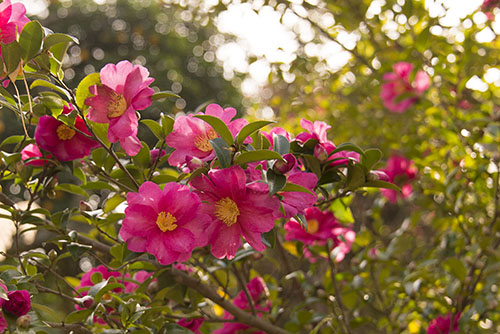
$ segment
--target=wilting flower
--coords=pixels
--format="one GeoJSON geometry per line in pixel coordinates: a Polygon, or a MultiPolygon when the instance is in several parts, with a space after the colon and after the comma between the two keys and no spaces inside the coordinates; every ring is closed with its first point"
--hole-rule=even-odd
{"type": "MultiPolygon", "coordinates": [[[[403,198],[405,198],[411,195],[413,189],[410,181],[416,177],[417,170],[412,161],[402,156],[394,154],[388,159],[386,168],[382,171],[386,173],[389,179],[388,182],[394,183],[401,186],[401,194],[403,198]]],[[[381,189],[382,194],[391,202],[395,202],[399,193],[393,189],[381,189]]]]}
{"type": "Polygon", "coordinates": [[[298,240],[309,246],[318,245],[325,245],[329,239],[333,241],[333,250],[337,262],[342,261],[348,252],[355,238],[355,232],[351,229],[343,226],[337,221],[332,213],[328,211],[323,212],[314,206],[305,210],[305,217],[308,225],[306,230],[293,218],[285,223],[284,227],[286,232],[285,237],[286,241],[293,240],[298,240]]]}
{"type": "Polygon", "coordinates": [[[191,256],[192,250],[196,247],[206,246],[207,240],[206,228],[210,221],[209,217],[200,211],[201,201],[197,194],[190,191],[187,186],[171,183],[166,184],[162,191],[154,182],[145,182],[139,189],[138,193],[131,192],[127,194],[128,206],[125,211],[125,215],[120,234],[127,244],[129,249],[136,252],[147,252],[154,255],[160,263],[166,265],[177,261],[182,262],[187,261],[191,256]]]}
{"type": "Polygon", "coordinates": [[[241,236],[257,251],[263,251],[265,247],[261,240],[261,234],[270,230],[274,227],[274,221],[279,215],[279,199],[268,196],[268,186],[262,183],[253,183],[246,185],[246,173],[240,166],[233,166],[227,169],[211,170],[207,176],[203,175],[192,180],[191,184],[197,191],[204,203],[202,205],[203,211],[209,215],[212,221],[210,228],[206,233],[210,236],[208,242],[211,246],[211,252],[215,257],[232,259],[238,249],[242,245],[241,236]]]}
{"type": "MultiPolygon", "coordinates": [[[[21,150],[21,158],[26,165],[30,165],[38,167],[47,164],[48,162],[47,160],[43,158],[43,155],[38,147],[34,144],[30,144],[26,146],[21,150]],[[26,160],[30,159],[30,161],[26,160]]],[[[50,159],[52,157],[50,154],[45,157],[50,159]]]]}
{"type": "Polygon", "coordinates": [[[3,301],[2,309],[7,312],[17,317],[19,317],[28,313],[31,307],[30,293],[26,290],[16,290],[14,291],[10,291],[7,293],[8,299],[3,301]]]}
{"type": "Polygon", "coordinates": [[[447,313],[446,317],[439,316],[435,319],[432,320],[427,329],[427,334],[449,334],[454,332],[458,332],[458,322],[460,318],[461,314],[460,313],[456,315],[448,314],[447,313]]]}
{"type": "Polygon", "coordinates": [[[135,156],[139,151],[142,146],[137,136],[138,122],[136,111],[145,109],[151,105],[154,90],[148,86],[155,80],[149,77],[149,73],[147,69],[140,65],[134,65],[128,61],[124,60],[115,65],[113,64],[108,64],[100,70],[101,85],[92,85],[89,89],[94,96],[86,99],[85,104],[90,106],[88,116],[89,120],[99,123],[109,123],[108,136],[109,141],[113,143],[120,141],[120,143],[128,155],[135,156]]]}
{"type": "Polygon", "coordinates": [[[410,75],[413,69],[413,64],[406,62],[399,62],[393,65],[393,72],[384,74],[383,79],[385,82],[382,86],[380,95],[385,107],[387,107],[390,111],[402,113],[414,104],[430,85],[430,77],[423,71],[418,71],[413,82],[410,84],[410,75]],[[396,100],[403,94],[408,94],[410,96],[399,101],[396,100]]]}
{"type": "MultiPolygon", "coordinates": [[[[215,153],[209,141],[218,137],[214,129],[206,122],[191,115],[177,117],[175,121],[173,130],[166,138],[166,142],[168,146],[175,148],[175,150],[170,156],[168,160],[170,165],[179,167],[189,162],[191,157],[197,158],[203,161],[207,161],[211,160],[215,157],[215,153]]],[[[220,106],[216,104],[209,104],[205,110],[205,114],[220,118],[228,127],[233,137],[248,123],[243,119],[238,119],[232,120],[236,115],[237,111],[233,108],[228,108],[224,109],[220,106]]]]}
{"type": "Polygon", "coordinates": [[[312,122],[305,119],[301,119],[300,124],[307,132],[300,133],[296,136],[296,140],[302,143],[306,143],[308,140],[313,139],[318,141],[314,149],[314,155],[322,163],[329,161],[332,166],[343,164],[345,164],[350,160],[359,161],[360,157],[358,153],[354,152],[344,151],[337,152],[328,157],[331,152],[336,149],[335,143],[327,139],[327,132],[331,127],[331,126],[321,121],[312,122]]]}
{"type": "MultiPolygon", "coordinates": [[[[258,317],[262,317],[262,312],[269,312],[271,305],[270,301],[268,299],[268,291],[264,281],[261,277],[254,277],[246,286],[246,287],[250,295],[258,317]]],[[[227,334],[244,333],[265,334],[265,332],[255,330],[245,331],[252,328],[250,326],[240,323],[225,323],[221,329],[214,331],[214,334],[227,334]]],[[[250,311],[251,309],[248,299],[244,291],[240,291],[233,301],[234,305],[241,309],[250,311]]],[[[228,319],[233,319],[233,316],[226,311],[223,318],[228,319]]]]}
{"type": "MultiPolygon", "coordinates": [[[[52,153],[55,157],[61,161],[68,161],[83,158],[89,155],[92,149],[99,146],[99,143],[89,138],[66,125],[52,116],[45,115],[40,118],[35,131],[35,140],[38,147],[52,153]]],[[[90,136],[91,134],[86,127],[82,118],[78,116],[76,116],[74,127],[80,131],[90,136]]],[[[74,109],[71,105],[63,108],[63,114],[68,114],[74,109]]]]}
{"type": "Polygon", "coordinates": [[[177,322],[177,324],[188,329],[189,329],[196,334],[201,334],[200,330],[199,330],[203,324],[205,320],[205,318],[201,317],[197,318],[187,319],[186,318],[182,319],[177,322]]]}

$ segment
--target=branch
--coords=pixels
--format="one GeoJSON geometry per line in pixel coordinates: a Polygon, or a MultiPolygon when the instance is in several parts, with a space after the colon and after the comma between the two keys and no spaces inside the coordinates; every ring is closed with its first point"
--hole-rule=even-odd
{"type": "Polygon", "coordinates": [[[182,284],[198,292],[215,303],[223,308],[235,317],[235,319],[243,323],[264,331],[269,334],[289,334],[289,332],[270,323],[260,318],[252,316],[252,315],[237,307],[217,294],[216,289],[215,289],[204,284],[199,280],[190,276],[182,271],[172,268],[171,267],[170,273],[178,283],[182,284]]]}

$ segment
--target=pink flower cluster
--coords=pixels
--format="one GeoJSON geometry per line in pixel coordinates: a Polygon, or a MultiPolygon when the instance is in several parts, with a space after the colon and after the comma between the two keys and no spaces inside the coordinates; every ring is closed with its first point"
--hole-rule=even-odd
{"type": "MultiPolygon", "coordinates": [[[[93,268],[82,276],[79,286],[76,287],[76,290],[80,291],[80,295],[84,297],[79,299],[82,303],[83,307],[75,303],[75,308],[78,310],[89,308],[93,305],[93,299],[88,294],[88,289],[83,289],[93,287],[94,283],[92,280],[92,276],[99,273],[103,281],[115,276],[117,282],[123,284],[125,288],[125,293],[131,293],[135,291],[140,283],[142,283],[148,279],[153,274],[146,271],[137,271],[132,278],[129,274],[122,275],[119,271],[109,271],[103,264],[93,268]]],[[[93,321],[100,324],[105,324],[105,321],[99,317],[95,316],[93,321]]],[[[110,314],[115,310],[110,307],[106,307],[107,314],[110,314]]],[[[117,288],[112,291],[118,293],[124,292],[122,288],[117,288]]]]}
{"type": "MultiPolygon", "coordinates": [[[[261,277],[254,277],[246,286],[246,287],[254,305],[258,317],[262,317],[262,315],[269,312],[271,308],[270,302],[268,299],[268,291],[264,281],[261,277]]],[[[256,334],[265,334],[265,332],[255,330],[251,330],[251,327],[241,323],[229,322],[224,324],[222,328],[214,331],[214,334],[223,334],[246,333],[247,331],[256,334]]],[[[251,311],[251,309],[249,301],[244,291],[240,291],[236,297],[233,300],[234,305],[243,310],[251,311]]],[[[223,318],[228,319],[233,319],[233,316],[226,311],[223,318]]]]}
{"type": "Polygon", "coordinates": [[[0,298],[0,333],[3,333],[7,327],[7,323],[1,311],[3,311],[16,317],[20,317],[28,313],[31,308],[31,304],[30,293],[26,290],[19,290],[9,291],[6,285],[0,282],[0,293],[2,289],[7,296],[7,299],[0,298]]]}
{"type": "Polygon", "coordinates": [[[460,318],[461,314],[448,314],[444,317],[439,315],[437,318],[432,320],[427,329],[427,334],[445,334],[458,333],[459,328],[458,327],[458,322],[460,318]]]}
{"type": "Polygon", "coordinates": [[[427,90],[430,85],[430,77],[423,71],[418,71],[413,82],[410,82],[410,75],[413,70],[413,64],[406,62],[399,62],[393,65],[393,72],[384,74],[383,79],[386,82],[382,85],[380,97],[383,101],[385,107],[389,109],[389,111],[401,113],[405,111],[414,104],[423,93],[427,90]],[[404,94],[408,95],[406,98],[401,96],[404,94]]]}
{"type": "Polygon", "coordinates": [[[293,218],[285,223],[284,227],[286,232],[285,237],[286,241],[295,240],[303,242],[306,246],[304,249],[304,253],[312,262],[317,261],[307,246],[324,245],[331,239],[333,242],[333,251],[335,255],[335,260],[338,262],[342,261],[347,253],[349,253],[352,244],[355,238],[355,232],[350,228],[342,226],[335,218],[331,212],[327,211],[323,212],[314,206],[305,210],[305,217],[308,225],[306,231],[297,220],[293,218]]]}
{"type": "MultiPolygon", "coordinates": [[[[417,170],[412,161],[400,155],[394,154],[388,159],[385,169],[381,170],[387,175],[388,179],[387,181],[395,184],[401,186],[401,197],[406,198],[412,194],[413,188],[410,181],[416,178],[417,170]]],[[[396,191],[391,189],[387,189],[383,188],[385,189],[381,189],[382,194],[391,202],[394,203],[397,198],[399,193],[396,191]]]]}

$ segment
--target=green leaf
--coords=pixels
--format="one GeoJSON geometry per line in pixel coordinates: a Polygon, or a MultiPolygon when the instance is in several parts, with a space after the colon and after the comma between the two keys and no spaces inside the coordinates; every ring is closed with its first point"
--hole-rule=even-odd
{"type": "Polygon", "coordinates": [[[290,149],[290,143],[286,137],[281,135],[275,134],[273,134],[273,150],[281,154],[282,155],[289,153],[290,149]]]}
{"type": "Polygon", "coordinates": [[[181,98],[179,95],[171,91],[161,91],[163,92],[154,93],[152,96],[152,100],[154,101],[170,97],[181,98]]]}
{"type": "Polygon", "coordinates": [[[336,147],[336,149],[329,153],[329,157],[338,152],[343,151],[353,151],[358,153],[362,156],[365,154],[363,150],[358,146],[352,143],[345,143],[336,147]]]}
{"type": "Polygon", "coordinates": [[[274,151],[266,150],[254,150],[256,151],[251,151],[243,152],[238,156],[234,159],[235,164],[241,165],[252,162],[277,159],[283,160],[282,156],[278,153],[274,151]]]}
{"type": "Polygon", "coordinates": [[[92,314],[93,310],[91,309],[85,309],[81,310],[78,310],[71,313],[65,318],[64,322],[69,324],[83,322],[92,314]]]}
{"type": "MultiPolygon", "coordinates": [[[[124,285],[120,283],[115,282],[111,282],[105,281],[109,283],[107,284],[106,284],[98,290],[98,291],[95,295],[95,301],[98,302],[99,302],[106,293],[115,289],[124,289],[124,285]]],[[[90,290],[89,293],[90,295],[90,290]]]]}
{"type": "Polygon", "coordinates": [[[363,187],[383,188],[395,190],[401,192],[401,190],[399,187],[392,183],[384,181],[376,180],[374,181],[368,181],[364,183],[363,187]]]}
{"type": "Polygon", "coordinates": [[[267,176],[267,184],[268,182],[270,196],[271,196],[282,190],[285,187],[286,183],[286,176],[280,174],[276,174],[272,169],[268,169],[266,174],[267,176]]]}
{"type": "Polygon", "coordinates": [[[101,190],[108,189],[106,190],[116,191],[116,189],[109,183],[101,181],[96,181],[92,182],[89,182],[80,186],[82,188],[86,190],[101,190]]]}
{"type": "Polygon", "coordinates": [[[340,221],[346,223],[353,223],[354,219],[350,208],[348,205],[345,205],[341,198],[334,200],[330,208],[330,209],[334,214],[335,217],[340,221]]]}
{"type": "Polygon", "coordinates": [[[303,229],[307,231],[308,227],[308,224],[306,219],[304,215],[300,214],[297,214],[297,215],[293,217],[295,218],[298,223],[299,221],[299,223],[303,229]]]}
{"type": "Polygon", "coordinates": [[[287,182],[285,186],[281,191],[288,192],[299,192],[308,193],[312,195],[317,195],[308,189],[300,185],[292,183],[287,182]]]}
{"type": "Polygon", "coordinates": [[[357,165],[350,165],[348,168],[347,180],[346,185],[346,189],[350,190],[354,190],[364,185],[366,180],[365,178],[365,174],[363,168],[357,165]]]}
{"type": "Polygon", "coordinates": [[[160,140],[165,140],[165,134],[164,134],[162,125],[161,125],[156,121],[149,119],[143,119],[142,118],[141,123],[147,126],[156,137],[160,140]]]}
{"type": "Polygon", "coordinates": [[[452,275],[459,280],[463,282],[465,280],[467,273],[467,271],[463,263],[460,259],[454,258],[448,258],[443,262],[443,266],[445,269],[447,271],[452,275]]]}
{"type": "Polygon", "coordinates": [[[21,55],[24,61],[26,62],[30,60],[36,56],[40,52],[42,44],[43,35],[44,35],[42,27],[38,21],[31,21],[26,24],[21,32],[19,39],[19,44],[21,51],[21,55]]]}
{"type": "Polygon", "coordinates": [[[69,100],[71,99],[71,97],[68,93],[68,92],[52,83],[42,79],[37,79],[30,85],[30,89],[31,89],[35,87],[44,87],[49,88],[61,94],[69,100]]]}
{"type": "Polygon", "coordinates": [[[208,115],[195,115],[194,117],[198,118],[204,121],[209,124],[226,143],[229,146],[233,144],[233,137],[226,124],[220,119],[214,116],[208,115]]]}
{"type": "Polygon", "coordinates": [[[275,123],[272,121],[255,121],[244,126],[237,135],[236,142],[238,145],[242,144],[248,136],[250,136],[255,132],[264,127],[272,123],[275,123]]]}
{"type": "Polygon", "coordinates": [[[111,211],[124,201],[126,200],[118,194],[113,196],[112,197],[107,199],[104,205],[103,210],[105,212],[109,212],[111,211]]]}
{"type": "Polygon", "coordinates": [[[93,95],[89,92],[89,88],[94,85],[100,84],[101,83],[100,78],[100,74],[98,73],[92,73],[88,75],[78,84],[78,86],[76,90],[76,100],[77,106],[81,109],[83,109],[85,105],[85,99],[93,95]]]}
{"type": "Polygon", "coordinates": [[[72,43],[79,44],[79,43],[78,39],[72,36],[65,34],[59,33],[55,33],[49,35],[45,37],[43,44],[43,51],[47,51],[48,50],[53,46],[60,43],[72,43]]]}
{"type": "Polygon", "coordinates": [[[19,45],[15,40],[11,43],[7,44],[2,44],[1,48],[2,50],[2,55],[5,67],[6,73],[9,74],[13,72],[18,69],[21,59],[21,49],[19,45]]]}
{"type": "Polygon", "coordinates": [[[149,166],[151,159],[150,151],[149,147],[145,142],[141,142],[142,146],[140,150],[137,155],[133,156],[132,159],[136,166],[142,169],[146,168],[149,166]]]}
{"type": "Polygon", "coordinates": [[[54,189],[82,196],[86,198],[89,196],[85,190],[84,190],[79,186],[77,186],[73,184],[58,184],[54,189]]]}
{"type": "Polygon", "coordinates": [[[172,132],[174,124],[174,119],[166,115],[161,115],[161,117],[160,122],[163,129],[163,133],[165,137],[172,132]]]}
{"type": "Polygon", "coordinates": [[[261,234],[261,239],[264,244],[269,247],[274,248],[276,239],[275,230],[274,228],[269,231],[261,234]]]}
{"type": "Polygon", "coordinates": [[[55,311],[54,308],[44,305],[32,302],[31,303],[31,308],[39,311],[49,316],[53,319],[57,321],[62,321],[63,319],[63,317],[60,312],[55,311]]]}
{"type": "Polygon", "coordinates": [[[80,259],[82,255],[83,255],[89,251],[92,247],[92,246],[81,244],[74,242],[72,242],[67,245],[67,248],[71,255],[74,261],[75,260],[76,261],[80,259]]]}
{"type": "Polygon", "coordinates": [[[181,326],[174,323],[168,323],[163,326],[162,331],[160,331],[160,333],[177,334],[191,334],[194,333],[190,330],[186,328],[181,326]]]}
{"type": "Polygon", "coordinates": [[[382,154],[381,150],[374,148],[369,149],[365,150],[365,154],[361,156],[361,164],[365,166],[368,170],[372,169],[380,160],[382,158],[382,154]]]}
{"type": "Polygon", "coordinates": [[[220,165],[222,168],[226,168],[230,167],[231,163],[231,158],[229,148],[225,141],[221,138],[216,138],[209,141],[215,152],[220,165]]]}

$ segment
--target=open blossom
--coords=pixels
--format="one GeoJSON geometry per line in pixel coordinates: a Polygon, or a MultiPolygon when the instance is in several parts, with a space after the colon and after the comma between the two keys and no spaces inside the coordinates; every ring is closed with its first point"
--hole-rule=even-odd
{"type": "MultiPolygon", "coordinates": [[[[262,313],[269,312],[271,308],[271,304],[268,298],[268,291],[264,281],[261,277],[254,277],[246,286],[254,305],[258,317],[262,317],[262,313]]],[[[220,329],[214,331],[214,334],[229,334],[242,333],[265,334],[265,332],[254,330],[249,326],[241,323],[234,323],[228,322],[220,329]],[[246,331],[250,329],[253,330],[246,331]]],[[[241,309],[249,311],[251,310],[250,304],[244,291],[240,291],[233,301],[234,305],[241,309]]],[[[223,318],[228,319],[233,319],[233,316],[226,311],[223,318]]]]}
{"type": "Polygon", "coordinates": [[[432,320],[427,329],[427,334],[446,334],[457,333],[459,329],[458,328],[458,322],[460,318],[460,313],[456,315],[448,314],[447,313],[446,317],[439,316],[435,319],[432,320]]]}
{"type": "MultiPolygon", "coordinates": [[[[21,150],[21,158],[26,165],[31,165],[37,167],[42,166],[48,163],[48,161],[47,160],[43,158],[43,155],[38,147],[34,144],[30,144],[26,146],[21,150]],[[30,161],[26,160],[30,159],[30,161]]],[[[53,157],[49,154],[45,157],[51,159],[53,157]]]]}
{"type": "MultiPolygon", "coordinates": [[[[66,125],[52,116],[45,115],[40,118],[35,131],[35,140],[38,147],[51,153],[61,161],[69,161],[83,158],[89,155],[92,149],[99,146],[99,143],[87,137],[66,125]]],[[[78,116],[76,116],[74,127],[87,135],[91,135],[87,129],[82,118],[78,116]]],[[[74,109],[71,105],[63,108],[63,114],[68,114],[74,109]]]]}
{"type": "Polygon", "coordinates": [[[343,164],[345,164],[350,160],[359,161],[360,157],[357,152],[342,151],[332,154],[329,158],[328,155],[337,148],[334,143],[327,139],[327,132],[331,127],[331,126],[321,121],[312,122],[305,119],[301,119],[300,124],[307,132],[300,133],[296,136],[296,140],[302,143],[304,143],[311,139],[317,140],[318,142],[314,149],[314,153],[315,157],[322,162],[326,162],[329,161],[332,166],[343,164]]]}
{"type": "Polygon", "coordinates": [[[101,69],[100,73],[101,85],[92,85],[89,89],[94,96],[86,99],[85,104],[90,106],[88,116],[89,120],[99,123],[109,123],[109,127],[107,135],[110,142],[114,143],[120,141],[120,143],[128,155],[135,156],[139,151],[142,146],[137,136],[138,124],[137,110],[142,110],[150,106],[152,102],[152,95],[155,91],[148,86],[155,80],[149,77],[149,73],[147,69],[140,65],[134,65],[128,61],[122,61],[117,64],[108,64],[101,69]]]}
{"type": "Polygon", "coordinates": [[[26,10],[25,6],[21,3],[16,3],[12,4],[10,0],[4,0],[0,5],[0,31],[2,32],[0,35],[0,42],[4,44],[8,44],[16,40],[17,35],[21,32],[25,24],[31,21],[25,16],[26,10]]]}
{"type": "Polygon", "coordinates": [[[120,234],[127,244],[129,249],[136,252],[147,252],[154,255],[161,264],[166,265],[175,262],[185,262],[190,258],[194,248],[205,246],[207,242],[206,228],[210,221],[209,217],[200,211],[201,199],[186,186],[175,183],[167,183],[162,191],[154,182],[145,182],[139,189],[138,193],[131,192],[127,194],[128,206],[125,211],[125,215],[120,234]]]}
{"type": "MultiPolygon", "coordinates": [[[[401,187],[401,194],[403,198],[405,198],[411,195],[413,189],[410,181],[416,177],[417,170],[412,161],[400,155],[394,154],[388,159],[386,167],[383,171],[387,174],[388,178],[388,182],[394,183],[401,187]]],[[[385,189],[381,189],[382,194],[391,202],[395,202],[399,193],[395,190],[385,189]]]]}
{"type": "Polygon", "coordinates": [[[406,62],[399,62],[393,65],[393,72],[384,74],[383,79],[385,82],[382,86],[380,95],[385,107],[387,107],[390,111],[402,113],[414,104],[430,85],[430,77],[423,71],[418,71],[413,82],[410,84],[410,75],[413,69],[413,64],[406,62]],[[397,102],[399,96],[405,94],[412,95],[397,102]]]}
{"type": "MultiPolygon", "coordinates": [[[[215,153],[209,141],[218,137],[218,135],[210,125],[202,120],[197,118],[192,115],[178,117],[175,121],[173,130],[166,138],[166,144],[176,149],[170,156],[168,160],[170,165],[179,167],[189,162],[192,158],[196,158],[202,161],[207,161],[211,160],[215,157],[215,153]]],[[[236,115],[237,111],[233,108],[223,108],[216,104],[211,104],[206,107],[205,114],[220,118],[228,127],[233,137],[248,123],[243,119],[238,119],[232,120],[236,115]]]]}
{"type": "Polygon", "coordinates": [[[268,188],[266,184],[256,182],[247,185],[245,171],[239,166],[233,166],[227,169],[211,170],[207,176],[203,175],[192,180],[191,184],[196,190],[203,202],[202,207],[203,211],[209,215],[212,222],[206,233],[210,236],[208,242],[211,246],[211,251],[214,257],[232,259],[242,244],[241,236],[257,251],[263,251],[265,247],[261,240],[261,234],[270,230],[274,227],[274,221],[280,214],[279,209],[280,205],[278,199],[268,195],[268,188]]]}
{"type": "MultiPolygon", "coordinates": [[[[332,213],[328,211],[323,212],[314,206],[305,210],[305,216],[308,226],[306,231],[294,218],[285,223],[284,227],[286,232],[285,237],[286,241],[293,240],[298,240],[309,246],[316,245],[325,245],[329,239],[334,242],[333,250],[336,255],[336,261],[339,262],[343,260],[345,256],[350,250],[352,244],[355,238],[355,232],[351,229],[343,226],[337,221],[332,213]]],[[[306,248],[304,248],[306,254],[306,248]]]]}

